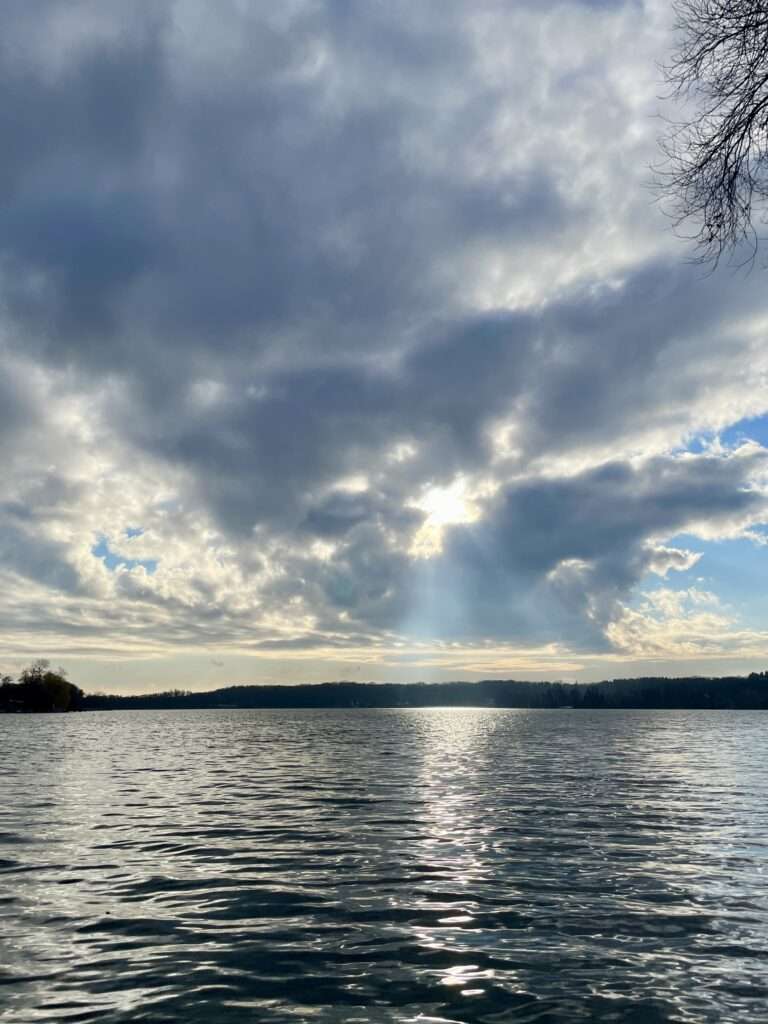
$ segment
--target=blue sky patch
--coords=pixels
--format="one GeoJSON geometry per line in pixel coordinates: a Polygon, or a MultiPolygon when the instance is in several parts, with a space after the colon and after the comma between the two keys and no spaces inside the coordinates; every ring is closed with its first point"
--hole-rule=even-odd
{"type": "Polygon", "coordinates": [[[715,437],[718,437],[725,448],[734,448],[748,441],[756,442],[764,447],[768,448],[768,415],[743,418],[720,432],[706,432],[695,435],[683,448],[694,453],[700,453],[707,449],[715,437]]]}
{"type": "MultiPolygon", "coordinates": [[[[768,548],[744,538],[715,541],[705,541],[689,534],[680,534],[665,542],[670,546],[701,553],[701,558],[690,569],[680,572],[670,571],[665,579],[651,574],[642,581],[632,604],[636,606],[642,601],[640,594],[664,588],[679,591],[693,588],[714,593],[722,604],[736,613],[742,625],[763,628],[768,614],[768,589],[765,584],[768,568],[768,548]]],[[[766,533],[761,529],[756,529],[754,533],[766,533]]]]}
{"type": "MultiPolygon", "coordinates": [[[[128,559],[121,555],[116,553],[111,550],[105,537],[101,537],[99,541],[91,549],[92,554],[101,559],[110,571],[115,571],[118,567],[122,566],[130,570],[142,565],[149,574],[154,574],[157,568],[158,562],[154,559],[128,559]]],[[[140,535],[135,533],[131,536],[140,535]]]]}
{"type": "Polygon", "coordinates": [[[755,441],[768,448],[768,416],[760,416],[758,417],[746,418],[739,421],[720,434],[721,439],[724,445],[732,447],[749,440],[755,441]]]}

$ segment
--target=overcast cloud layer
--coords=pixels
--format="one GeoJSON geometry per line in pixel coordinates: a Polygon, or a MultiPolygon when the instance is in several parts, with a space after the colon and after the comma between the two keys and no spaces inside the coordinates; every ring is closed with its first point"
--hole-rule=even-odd
{"type": "Polygon", "coordinates": [[[672,673],[693,665],[714,672],[760,663],[767,637],[712,581],[710,563],[727,539],[749,545],[763,566],[768,453],[750,427],[727,428],[768,411],[765,272],[701,274],[647,189],[661,110],[657,67],[671,43],[666,2],[284,0],[279,4],[7,0],[0,60],[0,428],[4,468],[0,508],[0,623],[6,671],[41,653],[62,661],[82,680],[136,685],[346,677],[414,679],[500,675],[599,676],[643,663],[672,673]]]}

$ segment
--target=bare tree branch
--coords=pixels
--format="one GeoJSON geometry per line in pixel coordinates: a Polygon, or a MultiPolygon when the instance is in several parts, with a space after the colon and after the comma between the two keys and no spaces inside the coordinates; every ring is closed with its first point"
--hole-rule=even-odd
{"type": "Polygon", "coordinates": [[[673,96],[693,102],[696,113],[690,120],[670,124],[659,144],[666,160],[656,169],[658,190],[679,232],[696,243],[697,261],[714,265],[747,242],[754,260],[759,241],[755,225],[768,197],[768,0],[674,0],[678,45],[663,72],[673,96]]]}

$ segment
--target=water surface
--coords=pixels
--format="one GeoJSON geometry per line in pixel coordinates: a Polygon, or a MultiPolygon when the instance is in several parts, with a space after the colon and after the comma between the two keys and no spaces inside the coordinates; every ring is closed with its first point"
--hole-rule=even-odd
{"type": "Polygon", "coordinates": [[[18,1024],[41,1021],[256,1022],[599,1022],[763,1024],[768,1013],[768,714],[759,712],[429,710],[121,711],[62,716],[0,716],[0,1019],[18,1024]]]}

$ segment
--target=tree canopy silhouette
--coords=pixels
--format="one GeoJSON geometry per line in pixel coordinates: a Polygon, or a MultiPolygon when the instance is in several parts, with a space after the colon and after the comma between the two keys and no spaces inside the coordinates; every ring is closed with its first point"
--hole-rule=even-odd
{"type": "Polygon", "coordinates": [[[39,659],[20,673],[18,682],[14,683],[10,676],[3,676],[0,680],[0,712],[63,712],[81,709],[83,697],[82,691],[66,679],[66,673],[64,669],[51,670],[47,660],[39,659]]]}
{"type": "Polygon", "coordinates": [[[660,144],[667,161],[658,170],[658,186],[679,231],[696,242],[697,261],[716,265],[725,254],[733,254],[745,241],[752,247],[746,262],[753,260],[759,243],[755,224],[768,197],[768,0],[673,0],[678,41],[670,61],[663,70],[673,96],[693,104],[688,119],[670,125],[660,144]]]}
{"type": "Polygon", "coordinates": [[[364,683],[345,681],[312,684],[231,686],[205,692],[176,690],[163,692],[129,695],[92,694],[83,697],[82,710],[152,709],[317,708],[339,709],[346,708],[458,707],[612,709],[636,708],[768,709],[768,673],[763,672],[744,677],[647,678],[614,680],[588,684],[492,679],[475,683],[463,681],[439,683],[364,683]]]}

